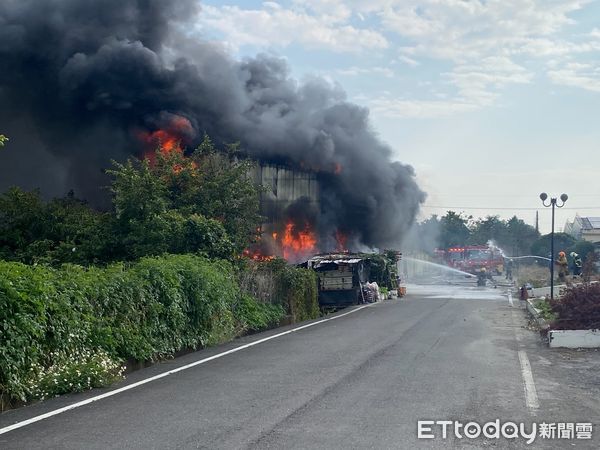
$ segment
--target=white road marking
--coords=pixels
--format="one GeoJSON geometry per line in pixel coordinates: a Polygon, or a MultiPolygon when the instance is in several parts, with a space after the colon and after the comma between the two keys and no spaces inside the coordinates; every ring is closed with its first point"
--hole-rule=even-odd
{"type": "Polygon", "coordinates": [[[508,300],[512,308],[513,307],[514,307],[513,299],[512,297],[512,293],[509,289],[508,292],[508,300]]]}
{"type": "Polygon", "coordinates": [[[8,432],[77,408],[103,399],[168,376],[208,362],[222,357],[271,340],[292,333],[320,324],[343,317],[363,309],[375,305],[369,304],[354,309],[345,313],[297,327],[290,330],[273,335],[229,350],[191,363],[183,366],[151,377],[102,394],[90,398],[46,413],[14,424],[0,429],[0,435],[8,432]]]}
{"type": "Polygon", "coordinates": [[[522,376],[524,381],[525,397],[527,406],[531,409],[539,409],[539,404],[536,389],[530,364],[526,352],[523,350],[518,350],[518,354],[521,367],[522,376]]]}

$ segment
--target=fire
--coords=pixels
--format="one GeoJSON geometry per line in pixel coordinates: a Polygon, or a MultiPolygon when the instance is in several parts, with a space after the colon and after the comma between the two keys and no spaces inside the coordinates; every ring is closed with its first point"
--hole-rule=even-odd
{"type": "Polygon", "coordinates": [[[282,257],[288,261],[293,263],[302,261],[309,258],[318,252],[317,245],[317,237],[311,226],[308,222],[300,222],[304,225],[299,225],[290,219],[285,225],[276,230],[266,232],[259,237],[258,241],[243,251],[243,256],[258,261],[268,261],[278,257],[282,257]]]}
{"type": "Polygon", "coordinates": [[[180,143],[180,139],[177,135],[172,134],[168,131],[160,129],[153,132],[147,134],[144,140],[149,146],[151,145],[155,148],[160,146],[161,151],[164,153],[170,153],[174,151],[181,151],[180,143]]]}
{"type": "Polygon", "coordinates": [[[149,160],[151,165],[154,165],[156,157],[155,151],[158,147],[163,154],[169,154],[173,152],[178,152],[183,153],[180,142],[182,142],[180,138],[166,130],[161,129],[150,133],[146,132],[140,133],[142,141],[145,143],[146,150],[144,153],[144,159],[149,160]]]}
{"type": "Polygon", "coordinates": [[[297,230],[295,224],[292,222],[288,222],[285,227],[284,235],[281,241],[283,256],[286,260],[291,260],[300,258],[314,254],[316,251],[317,239],[315,233],[310,228],[308,224],[302,230],[297,230]]]}
{"type": "Polygon", "coordinates": [[[276,257],[272,255],[264,255],[257,250],[245,249],[243,252],[243,256],[244,256],[251,259],[255,261],[268,261],[272,260],[276,257]]]}
{"type": "Polygon", "coordinates": [[[189,142],[190,137],[195,134],[190,121],[185,117],[173,115],[165,125],[154,131],[141,131],[137,133],[145,148],[144,157],[154,163],[155,152],[158,147],[163,154],[168,154],[175,151],[183,153],[183,145],[189,142]]]}

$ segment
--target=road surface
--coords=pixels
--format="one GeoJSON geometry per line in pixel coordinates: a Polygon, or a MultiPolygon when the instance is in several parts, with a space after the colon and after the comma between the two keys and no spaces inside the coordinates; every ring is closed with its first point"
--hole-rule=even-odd
{"type": "MultiPolygon", "coordinates": [[[[42,449],[299,448],[572,448],[600,448],[600,352],[550,350],[541,343],[537,333],[526,329],[525,314],[515,299],[513,307],[501,289],[436,286],[424,287],[412,286],[406,299],[387,301],[350,312],[342,311],[331,320],[279,336],[290,327],[250,336],[225,345],[195,353],[130,374],[121,387],[266,338],[271,339],[97,401],[0,434],[0,449],[42,449]],[[533,446],[527,446],[524,438],[457,438],[449,427],[447,439],[442,438],[441,428],[433,428],[436,439],[418,439],[418,420],[477,422],[482,425],[496,420],[528,424],[568,422],[593,423],[592,440],[536,438],[533,446]]],[[[110,390],[96,390],[82,394],[65,396],[0,415],[0,429],[98,395],[110,390]]]]}

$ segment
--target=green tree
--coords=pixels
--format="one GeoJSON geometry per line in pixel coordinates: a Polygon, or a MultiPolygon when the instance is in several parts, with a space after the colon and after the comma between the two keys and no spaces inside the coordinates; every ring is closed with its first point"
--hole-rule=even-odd
{"type": "Polygon", "coordinates": [[[0,258],[7,260],[21,260],[28,247],[42,237],[44,228],[44,206],[39,191],[27,192],[15,187],[10,189],[0,197],[0,258]]]}
{"type": "Polygon", "coordinates": [[[154,162],[129,160],[124,164],[115,163],[115,168],[108,173],[113,177],[112,189],[116,221],[116,235],[122,237],[123,257],[129,259],[166,253],[204,252],[210,256],[230,257],[235,253],[240,253],[255,238],[260,221],[258,188],[249,177],[250,164],[244,161],[238,161],[233,155],[232,146],[225,152],[218,151],[206,136],[201,145],[187,158],[181,150],[166,152],[157,148],[154,162]]]}
{"type": "Polygon", "coordinates": [[[586,261],[589,255],[595,254],[595,245],[591,242],[584,240],[579,240],[569,249],[569,253],[573,251],[581,257],[582,261],[586,261]]]}
{"type": "Polygon", "coordinates": [[[240,253],[256,236],[261,219],[259,213],[259,189],[249,177],[250,163],[236,159],[237,145],[231,145],[221,152],[217,151],[211,141],[206,136],[201,145],[188,158],[179,150],[166,152],[158,148],[154,162],[131,159],[123,163],[114,162],[114,169],[107,171],[112,178],[111,190],[114,208],[112,212],[102,213],[94,210],[71,193],[65,198],[44,202],[38,191],[26,192],[14,187],[0,197],[0,258],[28,263],[41,262],[52,264],[69,263],[84,264],[105,263],[117,260],[129,260],[166,253],[202,253],[210,257],[227,258],[240,253]]]}
{"type": "MultiPolygon", "coordinates": [[[[552,258],[557,259],[558,252],[563,251],[568,252],[569,249],[575,245],[576,241],[577,240],[570,235],[565,233],[555,233],[554,238],[554,244],[555,254],[552,258]]],[[[542,236],[534,242],[531,248],[531,254],[538,256],[549,257],[551,248],[551,235],[547,234],[542,236]]]]}
{"type": "Polygon", "coordinates": [[[167,217],[168,206],[167,191],[164,181],[153,174],[148,161],[140,161],[129,160],[124,164],[114,163],[115,169],[107,171],[113,178],[111,188],[115,217],[115,234],[118,238],[118,245],[120,256],[126,259],[133,259],[148,255],[159,255],[168,251],[168,242],[172,235],[173,217],[167,217]]]}
{"type": "Polygon", "coordinates": [[[257,231],[263,218],[259,215],[259,189],[254,183],[249,175],[252,166],[252,162],[236,159],[237,145],[230,145],[223,151],[218,151],[208,136],[205,136],[202,142],[188,159],[180,152],[158,153],[155,172],[161,179],[165,180],[170,202],[173,208],[217,220],[222,224],[234,245],[236,252],[240,252],[250,244],[257,236],[257,231]]]}
{"type": "Polygon", "coordinates": [[[522,220],[514,216],[507,221],[507,236],[506,241],[502,241],[500,245],[509,255],[513,256],[526,255],[530,253],[531,247],[536,240],[539,239],[540,235],[538,231],[532,226],[527,224],[522,220]]]}
{"type": "Polygon", "coordinates": [[[471,230],[470,243],[476,245],[483,245],[492,240],[498,244],[500,244],[506,240],[507,234],[507,228],[505,223],[497,216],[487,216],[486,218],[475,221],[471,226],[471,230]]]}
{"type": "Polygon", "coordinates": [[[465,245],[468,241],[470,237],[470,231],[467,225],[468,221],[468,218],[463,217],[461,213],[457,213],[453,211],[447,211],[446,215],[440,219],[440,226],[439,243],[441,248],[446,248],[461,245],[465,245]]]}
{"type": "Polygon", "coordinates": [[[9,139],[5,135],[1,134],[0,135],[0,147],[3,147],[5,142],[7,142],[9,139]]]}
{"type": "Polygon", "coordinates": [[[43,202],[38,191],[26,192],[18,188],[12,188],[0,197],[0,258],[28,263],[42,262],[53,264],[67,262],[86,264],[97,261],[105,251],[106,237],[110,235],[104,226],[109,217],[107,213],[100,213],[92,209],[84,202],[75,198],[73,192],[63,199],[55,199],[47,203],[43,202]]]}

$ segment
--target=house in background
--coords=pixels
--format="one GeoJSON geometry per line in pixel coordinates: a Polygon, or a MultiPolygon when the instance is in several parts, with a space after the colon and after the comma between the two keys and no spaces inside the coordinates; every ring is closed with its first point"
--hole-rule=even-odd
{"type": "Polygon", "coordinates": [[[572,223],[568,221],[565,225],[564,232],[570,234],[575,238],[585,240],[600,246],[600,217],[583,217],[576,215],[572,223]]]}

